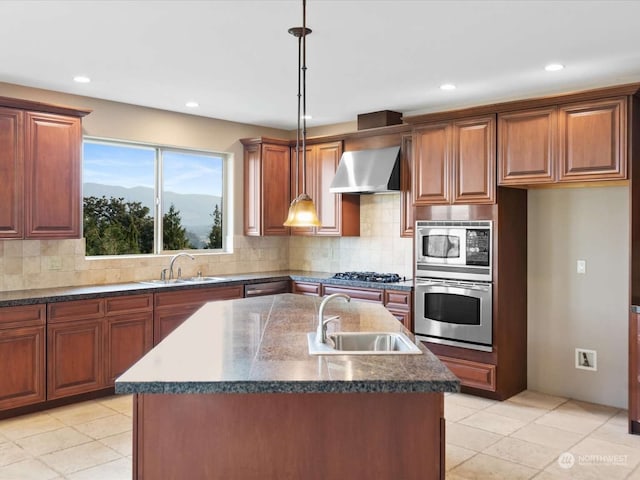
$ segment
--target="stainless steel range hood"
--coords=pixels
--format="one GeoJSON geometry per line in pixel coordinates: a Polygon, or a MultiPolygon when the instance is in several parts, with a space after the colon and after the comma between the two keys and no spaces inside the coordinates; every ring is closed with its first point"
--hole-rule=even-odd
{"type": "Polygon", "coordinates": [[[388,193],[400,191],[400,146],[386,148],[343,152],[334,178],[330,186],[330,192],[335,193],[367,194],[374,193],[388,193]]]}

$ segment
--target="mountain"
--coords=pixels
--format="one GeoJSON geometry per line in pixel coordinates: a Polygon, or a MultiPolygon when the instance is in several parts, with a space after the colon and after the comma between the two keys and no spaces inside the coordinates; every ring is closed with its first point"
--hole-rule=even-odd
{"type": "MultiPolygon", "coordinates": [[[[207,236],[210,230],[213,221],[211,215],[216,204],[221,205],[221,198],[218,196],[198,194],[184,194],[172,192],[164,192],[163,201],[165,206],[164,210],[167,211],[172,203],[180,213],[183,226],[199,236],[207,236]]],[[[117,186],[92,183],[83,183],[83,196],[107,197],[124,198],[125,201],[136,201],[149,208],[152,216],[154,201],[154,189],[146,187],[134,187],[130,188],[117,186]]]]}

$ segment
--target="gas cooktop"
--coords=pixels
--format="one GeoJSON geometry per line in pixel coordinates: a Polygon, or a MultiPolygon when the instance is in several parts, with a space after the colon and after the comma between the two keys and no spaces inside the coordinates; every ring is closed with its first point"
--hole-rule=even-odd
{"type": "Polygon", "coordinates": [[[333,279],[352,280],[385,283],[391,283],[403,281],[405,279],[394,273],[361,272],[341,272],[333,275],[333,279]]]}

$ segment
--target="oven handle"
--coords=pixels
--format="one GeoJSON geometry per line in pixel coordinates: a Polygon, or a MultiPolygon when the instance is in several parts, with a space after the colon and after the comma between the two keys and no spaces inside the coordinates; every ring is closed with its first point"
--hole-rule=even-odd
{"type": "Polygon", "coordinates": [[[420,280],[416,279],[415,284],[416,287],[425,286],[431,287],[458,288],[464,288],[469,290],[482,291],[489,291],[491,287],[491,283],[479,283],[456,281],[452,282],[440,281],[420,280]]]}

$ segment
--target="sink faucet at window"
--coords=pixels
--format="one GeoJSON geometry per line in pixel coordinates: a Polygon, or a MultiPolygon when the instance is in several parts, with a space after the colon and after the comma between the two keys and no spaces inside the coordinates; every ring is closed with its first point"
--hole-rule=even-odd
{"type": "MultiPolygon", "coordinates": [[[[186,256],[192,259],[193,261],[196,258],[192,255],[188,254],[184,252],[181,252],[171,257],[169,268],[169,279],[173,279],[174,278],[173,269],[174,264],[177,259],[178,258],[182,256],[186,256]]],[[[177,279],[181,277],[181,271],[182,270],[178,269],[178,275],[177,279]]]]}
{"type": "Polygon", "coordinates": [[[319,309],[318,320],[318,324],[316,336],[316,343],[326,343],[327,339],[326,331],[328,323],[339,318],[339,316],[333,316],[326,319],[323,318],[324,314],[324,310],[327,304],[332,300],[339,297],[344,298],[348,302],[350,302],[351,298],[350,296],[342,293],[338,293],[329,295],[323,299],[320,305],[319,309]]]}

